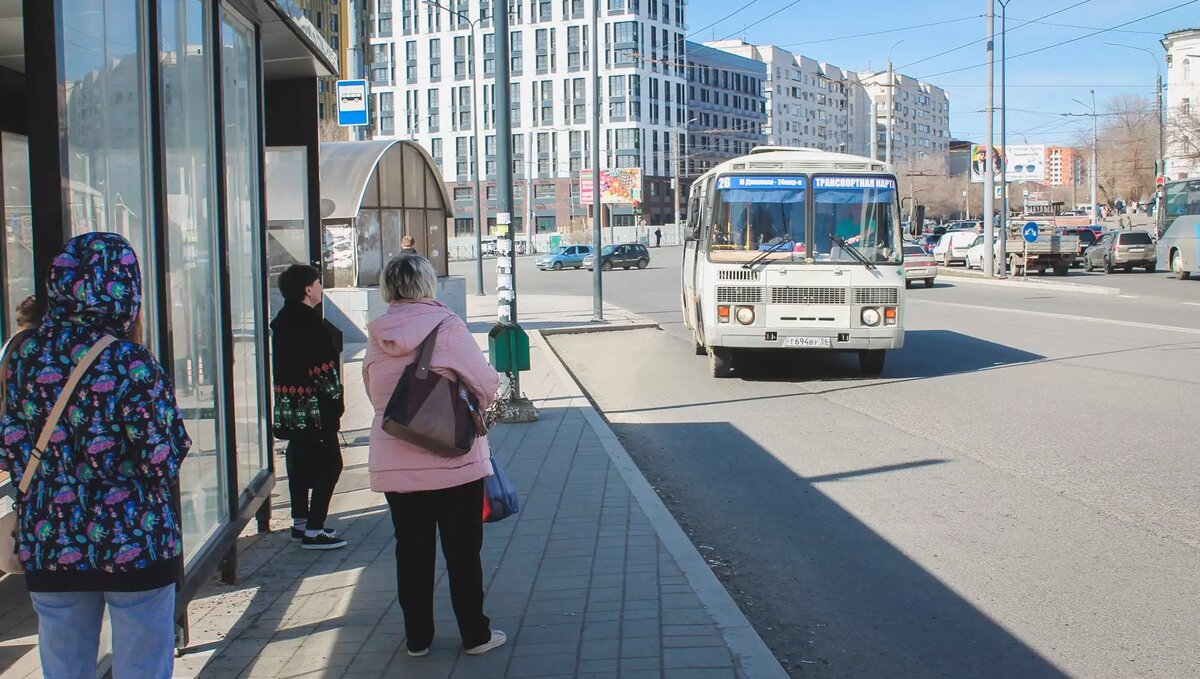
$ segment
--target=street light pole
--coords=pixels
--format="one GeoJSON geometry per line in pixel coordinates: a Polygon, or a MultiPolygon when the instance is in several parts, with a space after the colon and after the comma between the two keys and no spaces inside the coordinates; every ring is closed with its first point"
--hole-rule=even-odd
{"type": "Polygon", "coordinates": [[[890,165],[892,163],[894,150],[894,91],[895,87],[892,56],[893,49],[904,41],[899,40],[889,49],[888,62],[888,75],[887,98],[888,115],[886,121],[885,162],[890,165]]]}
{"type": "MultiPolygon", "coordinates": [[[[988,276],[995,276],[995,254],[994,201],[994,173],[993,160],[994,132],[993,128],[994,118],[994,0],[987,0],[988,6],[987,67],[987,87],[986,130],[984,176],[983,216],[985,248],[983,266],[988,276]]],[[[1001,267],[1005,263],[1001,259],[1001,267]]]]}
{"type": "MultiPolygon", "coordinates": [[[[604,322],[603,305],[601,253],[602,239],[600,216],[601,210],[600,154],[600,123],[601,109],[600,105],[599,22],[601,0],[593,0],[593,9],[591,20],[592,95],[593,107],[591,130],[592,202],[593,268],[593,322],[604,322]]],[[[496,0],[498,5],[508,0],[496,0]]]]}
{"type": "Polygon", "coordinates": [[[471,113],[472,128],[471,153],[471,163],[473,167],[473,195],[477,291],[477,296],[484,296],[482,242],[482,230],[484,226],[482,216],[482,201],[480,181],[478,118],[483,109],[478,86],[477,49],[476,34],[477,20],[472,20],[467,16],[458,11],[445,6],[433,0],[425,0],[426,4],[445,10],[468,22],[471,34],[471,70],[473,111],[471,113]]]}
{"type": "MultiPolygon", "coordinates": [[[[1092,103],[1090,107],[1091,111],[1090,115],[1093,120],[1092,151],[1090,167],[1091,203],[1091,208],[1093,212],[1093,221],[1098,224],[1100,216],[1097,205],[1098,193],[1097,170],[1098,161],[1097,158],[1097,116],[1095,102],[1095,90],[1090,90],[1092,103]]],[[[1077,99],[1073,99],[1073,101],[1088,109],[1088,104],[1077,99]]]]}
{"type": "Polygon", "coordinates": [[[1007,258],[1006,252],[1009,214],[1007,175],[1008,155],[1006,132],[1007,103],[1006,98],[1006,61],[1007,57],[1006,38],[1006,14],[1007,6],[1011,0],[997,0],[1001,8],[1000,110],[1000,137],[1001,155],[1000,159],[1001,187],[1001,228],[999,246],[999,254],[1001,262],[1005,262],[1007,258]]]}

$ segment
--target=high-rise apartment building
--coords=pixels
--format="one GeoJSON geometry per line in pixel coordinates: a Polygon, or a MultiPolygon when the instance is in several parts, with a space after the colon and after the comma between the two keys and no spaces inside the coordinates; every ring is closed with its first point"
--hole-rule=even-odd
{"type": "Polygon", "coordinates": [[[767,66],[761,61],[697,43],[687,42],[687,70],[688,134],[680,169],[684,184],[725,160],[749,153],[752,148],[766,143],[765,127],[767,122],[766,95],[767,66]]]}
{"type": "Polygon", "coordinates": [[[371,22],[372,12],[377,3],[387,5],[387,0],[293,0],[337,55],[340,75],[318,79],[318,115],[323,139],[347,139],[347,129],[337,127],[336,80],[354,75],[364,77],[365,68],[363,47],[371,22]]]}
{"type": "Polygon", "coordinates": [[[880,159],[885,159],[888,118],[888,90],[892,88],[893,164],[916,162],[923,158],[948,159],[951,138],[949,128],[949,100],[943,88],[894,72],[889,86],[888,71],[879,73],[867,72],[859,73],[858,77],[873,102],[875,135],[871,156],[880,159]]]}
{"type": "Polygon", "coordinates": [[[765,91],[768,122],[765,131],[768,145],[805,147],[869,156],[871,148],[870,114],[872,103],[856,74],[771,45],[753,45],[739,39],[706,43],[710,47],[762,62],[767,70],[765,91]]]}
{"type": "Polygon", "coordinates": [[[1067,187],[1077,185],[1083,179],[1085,156],[1077,149],[1069,147],[1046,146],[1046,184],[1055,187],[1067,187]]]}
{"type": "MultiPolygon", "coordinates": [[[[546,233],[563,228],[574,217],[586,216],[587,207],[579,205],[579,172],[590,165],[592,116],[600,115],[602,167],[642,168],[642,205],[613,205],[613,224],[628,225],[640,218],[649,223],[665,223],[672,218],[671,159],[685,126],[685,0],[604,0],[600,25],[601,111],[593,110],[590,14],[593,4],[582,0],[511,0],[509,25],[513,173],[516,184],[513,220],[520,232],[546,233]]],[[[413,139],[427,149],[441,169],[455,201],[456,235],[474,233],[473,174],[479,157],[486,220],[493,225],[496,211],[495,58],[496,38],[489,0],[439,0],[438,6],[418,0],[373,0],[378,5],[370,36],[373,136],[413,139]],[[480,140],[473,139],[472,123],[478,123],[480,140]]]]}

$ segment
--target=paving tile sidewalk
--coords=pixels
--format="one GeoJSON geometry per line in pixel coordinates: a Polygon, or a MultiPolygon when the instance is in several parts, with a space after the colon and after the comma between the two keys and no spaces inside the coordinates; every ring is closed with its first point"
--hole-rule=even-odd
{"type": "MultiPolygon", "coordinates": [[[[509,633],[509,645],[480,658],[462,654],[441,563],[434,611],[439,631],[429,657],[411,658],[403,651],[403,621],[396,601],[394,547],[386,503],[367,489],[366,438],[370,410],[362,391],[358,362],[347,362],[348,405],[346,467],[332,510],[332,520],[351,544],[348,549],[331,552],[302,552],[283,530],[259,536],[251,527],[242,538],[238,585],[209,584],[191,604],[192,650],[177,662],[177,676],[230,677],[568,677],[785,677],[783,671],[586,399],[538,334],[532,334],[534,370],[525,374],[522,387],[542,410],[539,422],[498,427],[490,434],[495,455],[519,489],[523,503],[520,515],[486,527],[483,556],[488,610],[494,626],[509,633]]],[[[287,527],[286,488],[276,490],[274,529],[287,527]]],[[[580,298],[545,305],[570,310],[580,298]]]]}

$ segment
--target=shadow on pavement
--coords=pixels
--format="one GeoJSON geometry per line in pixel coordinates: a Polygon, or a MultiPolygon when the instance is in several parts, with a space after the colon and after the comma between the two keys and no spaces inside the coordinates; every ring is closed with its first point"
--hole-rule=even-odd
{"type": "Polygon", "coordinates": [[[947,460],[925,459],[809,477],[800,477],[730,422],[614,424],[613,428],[754,625],[793,676],[878,677],[882,676],[1004,678],[1061,677],[1065,674],[822,492],[820,485],[940,466],[947,460]]]}

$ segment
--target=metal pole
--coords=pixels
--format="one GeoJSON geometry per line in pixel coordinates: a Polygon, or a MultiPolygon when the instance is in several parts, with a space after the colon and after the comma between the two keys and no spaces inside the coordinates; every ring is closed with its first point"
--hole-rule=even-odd
{"type": "Polygon", "coordinates": [[[533,183],[536,159],[535,156],[535,139],[536,133],[533,128],[530,128],[529,137],[529,152],[527,166],[526,197],[526,218],[525,229],[527,241],[527,252],[532,249],[533,236],[532,235],[532,223],[534,219],[534,213],[533,202],[534,192],[533,183]]]}
{"type": "MultiPolygon", "coordinates": [[[[592,95],[593,109],[591,124],[592,193],[593,269],[593,322],[604,322],[601,260],[601,243],[602,239],[600,218],[601,210],[600,159],[600,121],[601,113],[599,47],[600,37],[599,32],[600,0],[593,0],[593,10],[591,20],[592,95]]],[[[498,4],[508,0],[496,0],[498,4]]]]}
{"type": "Polygon", "coordinates": [[[1001,11],[1000,108],[1001,183],[1001,208],[1000,212],[1001,236],[999,247],[1000,258],[1003,263],[1006,259],[1006,252],[1009,214],[1007,174],[1007,167],[1009,159],[1007,151],[1006,122],[1007,105],[1006,100],[1006,10],[1010,0],[1000,0],[1001,11]]]}
{"type": "Polygon", "coordinates": [[[1092,139],[1091,176],[1091,202],[1094,213],[1094,222],[1098,224],[1100,215],[1097,207],[1098,193],[1097,168],[1098,164],[1097,149],[1097,120],[1095,102],[1095,90],[1090,90],[1092,101],[1093,135],[1092,139]]]}
{"type": "Polygon", "coordinates": [[[892,162],[893,150],[893,130],[894,118],[893,114],[894,102],[894,92],[892,62],[889,56],[888,68],[887,103],[888,108],[885,128],[886,132],[885,147],[885,161],[889,166],[892,162]]]}
{"type": "MultiPolygon", "coordinates": [[[[508,262],[506,268],[500,255],[497,260],[497,279],[508,277],[508,319],[500,318],[502,324],[517,325],[518,321],[515,231],[513,226],[512,135],[510,100],[509,16],[507,0],[494,0],[493,9],[496,39],[496,91],[497,203],[497,225],[509,242],[508,262]]],[[[510,399],[521,399],[519,383],[519,371],[513,368],[506,375],[510,388],[510,399]]]]}
{"type": "Polygon", "coordinates": [[[476,62],[476,23],[471,20],[472,78],[472,99],[474,104],[472,114],[472,161],[474,165],[473,180],[474,214],[476,257],[477,296],[484,296],[482,242],[482,232],[484,225],[482,214],[482,201],[480,176],[481,170],[478,125],[478,117],[482,114],[483,108],[478,86],[478,70],[476,62]]]}
{"type": "Polygon", "coordinates": [[[673,141],[672,148],[673,187],[674,201],[673,199],[674,228],[678,229],[680,218],[680,193],[682,186],[680,167],[680,156],[679,152],[680,136],[676,136],[673,141]]]}
{"type": "MultiPolygon", "coordinates": [[[[994,90],[993,76],[994,72],[994,0],[988,0],[988,34],[986,46],[987,56],[987,87],[986,128],[983,207],[984,239],[988,246],[984,251],[984,268],[988,276],[995,276],[995,231],[993,222],[994,208],[994,171],[992,159],[992,153],[994,141],[993,131],[994,108],[993,104],[994,90]]],[[[1004,265],[1003,259],[999,264],[1004,265]]]]}

